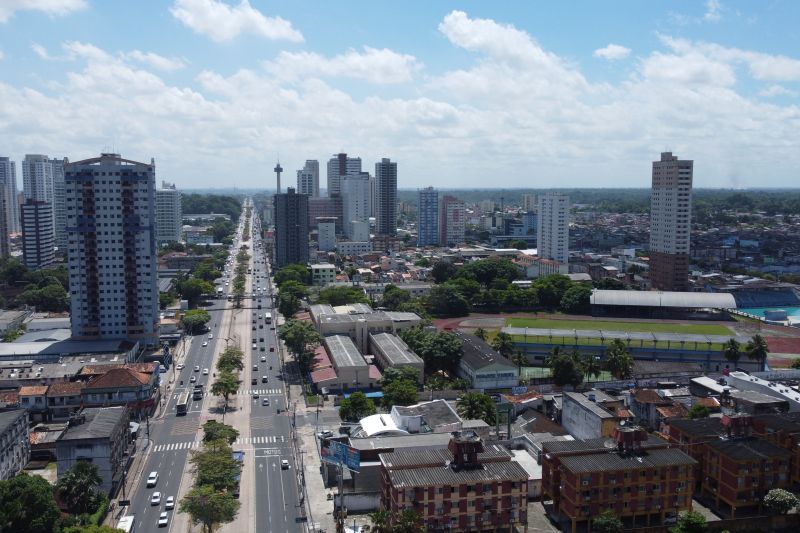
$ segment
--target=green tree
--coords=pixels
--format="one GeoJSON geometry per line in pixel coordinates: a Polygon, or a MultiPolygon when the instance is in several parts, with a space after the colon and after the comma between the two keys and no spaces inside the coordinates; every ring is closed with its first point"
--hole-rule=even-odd
{"type": "Polygon", "coordinates": [[[412,367],[404,366],[399,367],[390,367],[385,370],[382,376],[381,383],[382,387],[386,387],[396,381],[405,380],[416,384],[419,379],[419,374],[418,370],[412,367]]]}
{"type": "Polygon", "coordinates": [[[598,289],[605,290],[625,290],[625,286],[623,282],[616,278],[608,277],[595,282],[593,282],[593,286],[598,289]]]}
{"type": "Polygon", "coordinates": [[[564,353],[556,353],[547,359],[551,370],[551,376],[555,384],[559,386],[569,385],[576,387],[582,383],[584,375],[579,360],[572,355],[564,353]]]}
{"type": "Polygon", "coordinates": [[[457,268],[451,263],[447,261],[439,261],[431,268],[431,275],[436,283],[440,284],[445,282],[456,274],[457,268]]]}
{"type": "Polygon", "coordinates": [[[413,509],[405,509],[394,517],[394,524],[392,529],[392,533],[424,533],[428,530],[422,523],[422,517],[413,509]]]}
{"type": "Polygon", "coordinates": [[[239,382],[236,376],[231,371],[222,371],[217,374],[216,380],[212,385],[211,390],[212,394],[223,397],[224,398],[226,412],[230,396],[236,394],[239,388],[239,382]]]}
{"type": "Polygon", "coordinates": [[[606,510],[601,513],[593,520],[591,528],[595,533],[622,533],[624,527],[622,521],[610,510],[606,510]]]}
{"type": "Polygon", "coordinates": [[[426,299],[426,306],[430,313],[435,316],[449,317],[466,316],[469,312],[469,303],[460,293],[456,287],[446,284],[444,285],[436,285],[432,287],[426,299]]]}
{"type": "Polygon", "coordinates": [[[605,367],[616,379],[629,379],[633,373],[633,360],[629,353],[627,344],[622,339],[613,339],[606,350],[605,367]]]}
{"type": "Polygon", "coordinates": [[[705,533],[707,530],[707,525],[705,517],[701,513],[694,511],[687,511],[678,518],[676,526],[670,529],[670,533],[705,533]]]}
{"type": "Polygon", "coordinates": [[[186,280],[179,282],[177,288],[182,297],[187,300],[190,307],[195,307],[201,296],[205,294],[214,294],[215,290],[214,286],[210,283],[201,279],[191,278],[186,280]]]}
{"type": "Polygon", "coordinates": [[[800,500],[791,492],[784,489],[776,488],[771,490],[763,497],[763,504],[769,511],[775,514],[786,514],[800,504],[800,500]]]}
{"type": "Polygon", "coordinates": [[[197,265],[192,273],[194,277],[208,282],[212,282],[221,277],[222,273],[215,268],[213,260],[209,259],[201,262],[197,265]]]}
{"type": "Polygon", "coordinates": [[[739,360],[741,356],[741,347],[739,342],[736,339],[732,338],[724,343],[722,352],[727,361],[731,362],[734,366],[737,365],[739,360]]]}
{"type": "Polygon", "coordinates": [[[24,292],[17,297],[17,303],[33,306],[39,311],[61,312],[69,309],[69,298],[67,292],[61,284],[53,279],[54,283],[49,284],[42,288],[38,288],[34,285],[29,285],[24,292]]]}
{"type": "Polygon", "coordinates": [[[229,425],[217,422],[216,420],[208,420],[202,426],[204,431],[203,442],[212,442],[221,440],[231,445],[235,442],[239,435],[239,431],[229,425]]]}
{"type": "Polygon", "coordinates": [[[14,285],[21,281],[26,280],[29,271],[19,259],[14,257],[9,257],[4,259],[0,268],[0,280],[6,284],[10,285],[14,285]]]}
{"type": "Polygon", "coordinates": [[[237,482],[236,478],[241,474],[241,465],[232,455],[232,448],[222,440],[204,442],[202,450],[192,451],[189,462],[192,466],[197,486],[206,485],[212,486],[216,490],[232,490],[237,482]]]}
{"type": "Polygon", "coordinates": [[[368,515],[371,523],[365,526],[363,530],[366,533],[392,533],[391,518],[391,513],[384,509],[380,509],[368,515]]]}
{"type": "Polygon", "coordinates": [[[466,392],[457,402],[457,413],[464,419],[479,419],[484,420],[488,425],[493,425],[496,420],[496,406],[494,401],[489,395],[477,392],[466,392]]]}
{"type": "Polygon", "coordinates": [[[582,357],[579,357],[580,365],[582,372],[587,378],[592,377],[596,380],[602,374],[602,363],[594,354],[587,354],[582,357]]]}
{"type": "Polygon", "coordinates": [[[429,319],[430,316],[426,307],[422,299],[418,298],[411,298],[408,302],[404,302],[398,307],[397,311],[406,312],[412,312],[424,319],[429,319]]]}
{"type": "Polygon", "coordinates": [[[194,486],[179,503],[179,512],[189,514],[193,525],[202,524],[203,533],[211,533],[217,525],[232,522],[235,518],[241,505],[239,501],[233,497],[232,493],[225,491],[215,491],[212,486],[194,486]]]}
{"type": "Polygon", "coordinates": [[[88,524],[90,525],[84,525],[68,526],[61,529],[62,533],[124,533],[123,530],[104,525],[88,524]]]}
{"type": "Polygon", "coordinates": [[[764,370],[766,361],[769,353],[769,348],[767,343],[763,336],[759,334],[755,334],[747,344],[746,343],[745,351],[749,359],[759,362],[761,370],[764,370]]]}
{"type": "Polygon", "coordinates": [[[792,362],[790,366],[794,369],[800,369],[800,358],[795,358],[792,362]]]}
{"type": "Polygon", "coordinates": [[[198,309],[190,310],[185,312],[182,321],[185,329],[188,333],[193,334],[201,331],[206,324],[210,321],[211,317],[209,313],[206,310],[198,309]]]}
{"type": "Polygon", "coordinates": [[[487,339],[487,333],[483,328],[479,327],[472,333],[476,336],[476,337],[484,341],[488,340],[487,339]]]}
{"type": "Polygon", "coordinates": [[[340,401],[339,411],[340,417],[343,421],[356,422],[365,417],[376,413],[376,408],[373,401],[367,397],[363,392],[355,392],[340,401]]]}
{"type": "Polygon", "coordinates": [[[323,288],[319,292],[318,303],[336,306],[355,303],[363,303],[368,304],[369,300],[364,292],[362,288],[354,286],[331,286],[323,288]]]}
{"type": "Polygon", "coordinates": [[[225,372],[242,371],[244,367],[243,357],[244,358],[242,350],[235,346],[229,346],[219,355],[216,367],[218,371],[225,372]]]}
{"type": "Polygon", "coordinates": [[[694,404],[690,410],[688,415],[690,419],[708,418],[710,416],[710,412],[709,408],[700,404],[694,404]]]}
{"type": "Polygon", "coordinates": [[[0,530],[12,533],[53,533],[55,527],[59,518],[60,513],[56,503],[51,485],[43,477],[24,473],[7,480],[0,481],[0,530]]]}
{"type": "Polygon", "coordinates": [[[309,294],[308,288],[296,280],[290,279],[280,285],[279,290],[279,295],[294,297],[294,298],[299,299],[307,298],[309,294]]]}
{"type": "Polygon", "coordinates": [[[99,473],[97,466],[87,461],[78,460],[58,481],[57,487],[60,497],[72,514],[93,513],[96,509],[98,493],[97,489],[102,483],[102,479],[99,473]]]}
{"type": "Polygon", "coordinates": [[[404,340],[411,350],[421,357],[425,363],[425,372],[429,374],[444,371],[452,374],[458,366],[463,352],[461,342],[453,333],[428,331],[418,326],[412,328],[404,329],[399,332],[400,337],[404,340]]]}
{"type": "Polygon", "coordinates": [[[307,266],[303,264],[298,263],[284,266],[275,273],[274,278],[275,283],[280,287],[285,281],[292,280],[304,285],[308,285],[311,279],[311,275],[307,266]]]}
{"type": "Polygon", "coordinates": [[[159,306],[162,310],[167,308],[175,300],[175,296],[172,292],[159,293],[159,306]]]}
{"type": "Polygon", "coordinates": [[[458,278],[453,278],[441,286],[454,289],[468,302],[474,302],[481,294],[482,289],[480,284],[473,279],[460,277],[458,278]]]}
{"type": "Polygon", "coordinates": [[[592,288],[584,284],[572,284],[564,293],[559,304],[560,310],[565,313],[572,314],[584,314],[588,313],[590,306],[590,297],[592,293],[592,288]]]}
{"type": "Polygon", "coordinates": [[[518,250],[524,250],[528,248],[528,245],[526,241],[522,240],[511,240],[506,243],[507,248],[514,248],[518,250]]]}
{"type": "Polygon", "coordinates": [[[277,307],[280,314],[289,319],[300,310],[301,304],[298,298],[290,294],[285,295],[280,293],[277,298],[277,307]]]}
{"type": "Polygon", "coordinates": [[[381,306],[393,311],[398,310],[401,305],[411,300],[411,296],[409,292],[401,289],[394,285],[390,284],[385,287],[383,296],[381,302],[381,306]]]}
{"type": "Polygon", "coordinates": [[[393,380],[390,384],[382,387],[383,394],[382,403],[383,407],[388,410],[395,405],[405,406],[417,403],[418,399],[418,392],[416,382],[406,379],[393,380]]]}
{"type": "Polygon", "coordinates": [[[550,309],[554,309],[558,308],[565,293],[572,284],[571,280],[566,276],[559,274],[554,274],[537,278],[533,283],[532,288],[535,288],[538,292],[539,303],[543,306],[550,309]]]}
{"type": "Polygon", "coordinates": [[[491,343],[492,348],[505,357],[509,359],[517,352],[517,348],[516,343],[510,334],[500,331],[497,334],[491,343]]]}
{"type": "Polygon", "coordinates": [[[504,258],[494,257],[471,262],[466,264],[458,270],[456,277],[461,278],[473,279],[485,287],[490,287],[496,279],[501,279],[510,282],[516,279],[520,276],[519,270],[511,260],[504,258]]]}
{"type": "Polygon", "coordinates": [[[278,329],[278,337],[283,340],[290,352],[294,354],[302,372],[307,373],[315,348],[322,342],[322,338],[309,321],[289,320],[278,329]]]}

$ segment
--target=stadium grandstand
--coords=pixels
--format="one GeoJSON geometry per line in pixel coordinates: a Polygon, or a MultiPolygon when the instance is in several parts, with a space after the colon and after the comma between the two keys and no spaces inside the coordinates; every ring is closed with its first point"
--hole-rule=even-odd
{"type": "Polygon", "coordinates": [[[594,289],[590,298],[592,316],[630,317],[639,318],[657,318],[707,320],[724,320],[728,318],[727,309],[732,309],[736,307],[735,297],[728,293],[651,291],[604,290],[594,289]]]}
{"type": "Polygon", "coordinates": [[[709,287],[715,293],[727,293],[733,295],[736,303],[736,308],[742,309],[753,308],[796,307],[800,307],[800,296],[798,296],[798,287],[793,284],[758,279],[759,280],[737,284],[729,284],[709,287]]]}

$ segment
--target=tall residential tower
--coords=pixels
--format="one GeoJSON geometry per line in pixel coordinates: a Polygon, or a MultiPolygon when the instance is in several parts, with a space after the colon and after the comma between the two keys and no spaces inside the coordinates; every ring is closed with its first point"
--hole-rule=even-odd
{"type": "Polygon", "coordinates": [[[21,231],[19,219],[19,213],[18,194],[16,176],[16,163],[8,157],[0,157],[0,195],[3,198],[5,206],[5,217],[6,237],[8,233],[18,233],[21,231]]]}
{"type": "Polygon", "coordinates": [[[538,257],[558,261],[564,265],[568,264],[569,250],[569,220],[570,202],[568,196],[558,193],[546,193],[538,196],[538,214],[537,241],[538,257]]]}
{"type": "Polygon", "coordinates": [[[439,241],[441,246],[450,247],[456,246],[464,242],[465,238],[466,212],[464,201],[452,196],[446,195],[442,197],[439,209],[439,241]]]}
{"type": "Polygon", "coordinates": [[[182,220],[182,195],[175,185],[166,182],[162,182],[162,187],[156,191],[156,240],[159,245],[173,242],[177,242],[181,240],[182,220]]]}
{"type": "Polygon", "coordinates": [[[439,216],[438,191],[432,187],[428,187],[418,191],[418,215],[417,219],[418,235],[417,243],[419,247],[430,246],[436,246],[439,242],[439,216]]]}
{"type": "Polygon", "coordinates": [[[375,207],[376,225],[376,234],[382,236],[395,237],[397,229],[397,163],[392,161],[388,158],[382,158],[381,161],[375,164],[375,173],[377,206],[375,207]]]}
{"type": "Polygon", "coordinates": [[[274,234],[274,267],[279,268],[294,263],[308,263],[309,256],[308,196],[296,193],[294,188],[288,187],[287,192],[273,196],[275,233],[274,234]]]}
{"type": "Polygon", "coordinates": [[[693,172],[693,160],[680,160],[670,152],[663,152],[660,160],[652,163],[651,219],[650,242],[650,277],[653,288],[668,291],[689,291],[689,265],[693,172]]]}
{"type": "Polygon", "coordinates": [[[297,193],[307,195],[311,197],[320,197],[319,182],[319,162],[316,160],[306,160],[303,169],[297,170],[297,193]]]}
{"type": "Polygon", "coordinates": [[[343,176],[357,174],[361,173],[361,158],[349,158],[346,153],[340,153],[335,155],[327,162],[327,193],[329,197],[338,196],[341,191],[341,180],[343,176]]]}

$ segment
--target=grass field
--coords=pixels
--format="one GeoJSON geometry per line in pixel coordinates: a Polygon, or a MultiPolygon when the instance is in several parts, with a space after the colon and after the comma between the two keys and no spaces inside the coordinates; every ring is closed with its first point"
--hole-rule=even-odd
{"type": "Polygon", "coordinates": [[[685,324],[650,322],[620,321],[586,320],[523,318],[510,318],[506,321],[508,326],[547,329],[566,329],[624,331],[661,333],[677,333],[707,335],[722,335],[729,336],[733,333],[728,327],[714,324],[685,324]]]}
{"type": "MultiPolygon", "coordinates": [[[[517,342],[524,342],[542,344],[561,344],[568,347],[576,346],[576,338],[568,336],[564,337],[556,336],[551,337],[530,335],[526,336],[518,335],[512,335],[513,340],[517,342]]],[[[635,340],[631,340],[631,346],[638,347],[665,349],[679,349],[681,346],[679,342],[657,341],[659,342],[645,341],[643,345],[635,340]]],[[[700,343],[688,342],[683,346],[687,349],[721,351],[724,345],[721,343],[712,343],[709,349],[708,343],[700,343]]],[[[577,346],[599,346],[604,344],[608,344],[609,341],[602,342],[599,338],[579,338],[577,340],[577,346]]]]}

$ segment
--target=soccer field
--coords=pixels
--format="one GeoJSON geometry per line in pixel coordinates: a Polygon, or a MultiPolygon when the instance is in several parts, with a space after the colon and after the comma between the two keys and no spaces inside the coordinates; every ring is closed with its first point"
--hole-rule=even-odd
{"type": "Polygon", "coordinates": [[[548,329],[566,329],[644,332],[659,333],[677,333],[707,335],[733,335],[733,331],[725,326],[713,324],[696,324],[623,321],[585,320],[534,318],[509,318],[506,326],[548,329]]]}

